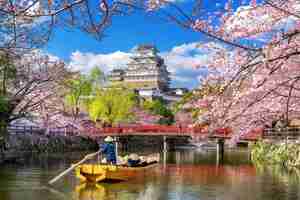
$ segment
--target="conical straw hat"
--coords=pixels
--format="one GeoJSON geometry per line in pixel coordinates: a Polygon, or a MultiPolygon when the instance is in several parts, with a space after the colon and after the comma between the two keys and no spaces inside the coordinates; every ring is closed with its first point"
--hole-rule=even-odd
{"type": "Polygon", "coordinates": [[[107,136],[104,140],[106,142],[113,142],[114,140],[111,136],[107,136]]]}

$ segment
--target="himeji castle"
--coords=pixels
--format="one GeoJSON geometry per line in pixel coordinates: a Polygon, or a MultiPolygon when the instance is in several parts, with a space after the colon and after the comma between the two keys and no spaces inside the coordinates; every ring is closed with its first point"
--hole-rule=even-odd
{"type": "Polygon", "coordinates": [[[158,51],[156,47],[152,45],[140,45],[133,49],[133,54],[130,58],[130,60],[126,68],[112,70],[109,75],[109,79],[112,86],[123,86],[132,89],[136,90],[139,94],[141,96],[148,98],[162,97],[163,98],[170,101],[176,101],[181,95],[187,91],[183,88],[170,88],[170,74],[168,71],[163,59],[158,55],[158,51]]]}

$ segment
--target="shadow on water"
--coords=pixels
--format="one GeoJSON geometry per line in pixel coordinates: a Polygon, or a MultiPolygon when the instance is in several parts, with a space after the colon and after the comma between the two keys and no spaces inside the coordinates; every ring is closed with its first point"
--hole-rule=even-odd
{"type": "MultiPolygon", "coordinates": [[[[216,151],[207,151],[196,149],[182,149],[167,153],[165,159],[166,163],[161,163],[153,170],[144,176],[131,180],[127,182],[90,184],[80,184],[76,179],[72,173],[58,182],[52,188],[46,187],[47,181],[69,166],[73,162],[80,159],[85,153],[80,153],[53,155],[46,155],[35,158],[27,159],[23,166],[11,166],[0,167],[0,200],[24,200],[22,199],[34,200],[125,200],[217,200],[300,200],[300,184],[299,177],[292,173],[288,173],[283,170],[266,168],[258,166],[254,167],[250,162],[247,150],[231,150],[227,151],[222,162],[216,161],[216,151]]],[[[164,161],[163,153],[160,160],[164,161]]]]}

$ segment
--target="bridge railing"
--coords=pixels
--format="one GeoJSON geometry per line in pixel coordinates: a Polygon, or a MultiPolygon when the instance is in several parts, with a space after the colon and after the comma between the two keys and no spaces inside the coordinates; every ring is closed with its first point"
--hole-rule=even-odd
{"type": "Polygon", "coordinates": [[[231,129],[227,127],[223,128],[216,129],[210,137],[215,138],[221,138],[230,139],[232,135],[232,129],[231,129]]]}
{"type": "Polygon", "coordinates": [[[36,126],[18,125],[11,125],[6,127],[5,127],[9,134],[29,134],[52,135],[77,135],[79,134],[79,130],[74,128],[68,127],[52,127],[48,129],[42,127],[36,126]]]}
{"type": "MultiPolygon", "coordinates": [[[[131,126],[125,127],[127,126],[117,127],[109,127],[101,128],[94,130],[100,134],[103,133],[121,134],[138,133],[177,133],[182,133],[187,131],[187,129],[186,127],[171,126],[151,125],[142,125],[140,126],[131,126]]],[[[189,133],[191,130],[188,131],[189,133]]]]}
{"type": "Polygon", "coordinates": [[[265,128],[263,132],[263,138],[266,139],[296,139],[300,138],[300,128],[294,127],[287,127],[285,128],[265,128]]]}
{"type": "Polygon", "coordinates": [[[137,126],[131,126],[113,127],[95,128],[91,128],[90,131],[94,133],[92,134],[110,134],[108,133],[115,134],[124,135],[128,134],[139,133],[174,133],[178,134],[183,133],[191,133],[195,130],[193,128],[178,126],[174,126],[154,125],[139,125],[137,126]]]}
{"type": "MultiPolygon", "coordinates": [[[[80,130],[70,127],[54,127],[47,129],[40,127],[36,126],[16,125],[13,125],[6,127],[10,134],[30,134],[53,135],[85,135],[95,137],[93,136],[118,135],[120,136],[125,135],[172,135],[176,136],[183,135],[209,135],[208,131],[203,128],[199,127],[178,126],[174,125],[169,126],[165,125],[140,125],[128,126],[106,127],[102,128],[92,127],[85,127],[84,129],[80,130]]],[[[227,128],[220,128],[211,133],[209,137],[220,138],[231,138],[231,130],[227,128]]]]}
{"type": "MultiPolygon", "coordinates": [[[[107,135],[133,135],[137,134],[137,135],[141,134],[156,135],[191,135],[204,134],[208,134],[208,131],[203,128],[199,127],[178,126],[174,125],[169,126],[163,125],[138,125],[134,126],[126,126],[114,127],[94,128],[90,128],[89,130],[92,134],[96,136],[107,135]]],[[[231,136],[231,130],[228,128],[221,128],[214,131],[211,135],[211,137],[222,138],[230,138],[231,136]]]]}

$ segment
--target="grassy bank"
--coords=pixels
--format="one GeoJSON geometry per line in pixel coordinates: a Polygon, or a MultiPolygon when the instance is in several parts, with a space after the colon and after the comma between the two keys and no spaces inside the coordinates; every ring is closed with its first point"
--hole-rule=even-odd
{"type": "Polygon", "coordinates": [[[257,164],[264,165],[278,165],[289,169],[296,168],[300,168],[300,144],[294,143],[278,143],[278,144],[263,142],[264,141],[260,141],[255,144],[252,147],[251,153],[252,161],[257,164]]]}

